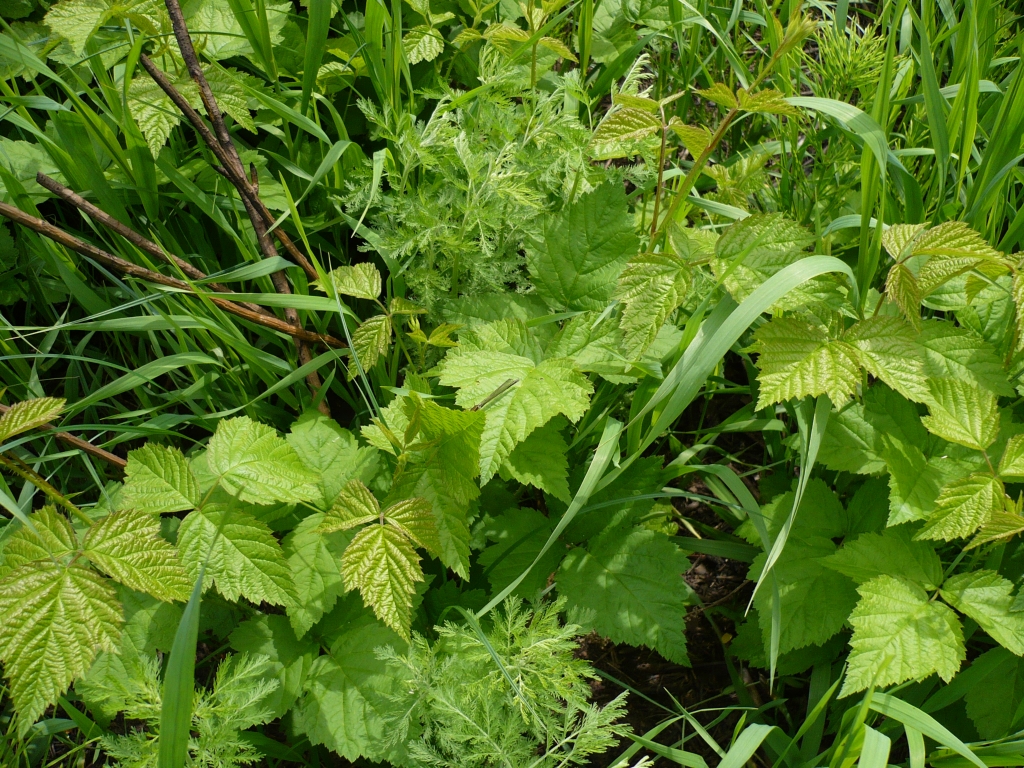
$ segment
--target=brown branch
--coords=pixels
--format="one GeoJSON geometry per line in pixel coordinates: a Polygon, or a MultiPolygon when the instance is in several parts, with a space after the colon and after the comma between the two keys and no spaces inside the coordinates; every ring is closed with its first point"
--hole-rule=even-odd
{"type": "MultiPolygon", "coordinates": [[[[107,462],[124,471],[127,462],[120,457],[71,434],[63,431],[57,431],[57,427],[48,422],[38,426],[39,429],[55,432],[54,436],[59,440],[92,456],[107,462]]],[[[4,414],[13,407],[0,404],[0,415],[4,414]]]]}
{"type": "MultiPolygon", "coordinates": [[[[182,271],[194,280],[206,280],[207,275],[178,256],[168,253],[157,244],[144,237],[55,180],[40,171],[36,176],[37,183],[80,210],[91,218],[119,235],[146,253],[169,264],[178,266],[182,271]]],[[[268,311],[258,305],[246,302],[236,303],[258,313],[269,315],[268,311]]],[[[207,287],[217,292],[232,293],[231,289],[219,283],[209,283],[207,287]]]]}
{"type": "MultiPolygon", "coordinates": [[[[0,203],[0,214],[72,250],[126,275],[196,295],[192,287],[186,282],[136,265],[77,238],[44,220],[32,216],[9,204],[0,203]]],[[[347,346],[344,342],[329,335],[311,332],[273,316],[252,311],[227,298],[207,296],[211,302],[228,312],[254,323],[282,333],[304,342],[319,343],[332,347],[343,348],[347,346]]]]}

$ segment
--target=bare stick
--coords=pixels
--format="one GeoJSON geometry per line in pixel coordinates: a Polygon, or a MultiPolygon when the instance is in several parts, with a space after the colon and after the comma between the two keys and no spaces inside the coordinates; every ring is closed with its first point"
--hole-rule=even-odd
{"type": "MultiPolygon", "coordinates": [[[[77,238],[44,220],[32,216],[9,204],[0,203],[0,214],[76,252],[91,258],[104,265],[124,274],[195,295],[193,288],[186,282],[136,265],[77,238]]],[[[303,342],[318,343],[337,348],[344,348],[348,344],[329,335],[307,331],[275,316],[252,311],[227,298],[209,296],[210,301],[224,310],[257,324],[288,335],[303,342]]]]}
{"type": "MultiPolygon", "coordinates": [[[[118,456],[92,444],[67,432],[57,431],[57,427],[49,423],[44,423],[37,428],[55,432],[54,436],[59,440],[92,456],[107,462],[124,471],[127,462],[118,456]]],[[[6,413],[12,406],[0,404],[0,414],[6,413]]]]}
{"type": "MultiPolygon", "coordinates": [[[[186,274],[194,280],[206,280],[207,275],[178,256],[168,253],[158,245],[136,232],[83,198],[73,191],[41,172],[38,171],[36,179],[39,184],[74,206],[94,220],[116,233],[146,253],[169,264],[176,265],[186,274]]],[[[270,315],[268,311],[258,305],[246,302],[237,302],[242,306],[259,313],[270,315]]],[[[216,292],[233,293],[231,289],[218,283],[209,283],[208,287],[216,292]]]]}

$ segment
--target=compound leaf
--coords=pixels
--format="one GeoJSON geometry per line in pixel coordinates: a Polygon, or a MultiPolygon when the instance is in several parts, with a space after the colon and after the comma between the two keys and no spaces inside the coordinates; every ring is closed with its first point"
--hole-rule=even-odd
{"type": "Polygon", "coordinates": [[[342,559],[342,574],[347,589],[358,589],[364,601],[382,621],[403,637],[408,639],[411,620],[412,598],[416,590],[416,582],[423,581],[420,559],[408,538],[395,528],[387,525],[370,525],[359,532],[346,549],[342,559]]]}
{"type": "Polygon", "coordinates": [[[945,485],[936,499],[934,508],[925,527],[918,533],[916,538],[948,541],[968,536],[989,520],[992,515],[1003,507],[1004,489],[1002,483],[998,478],[982,473],[975,473],[945,485]]]}
{"type": "Polygon", "coordinates": [[[201,498],[199,483],[189,467],[188,461],[178,449],[147,442],[143,447],[129,452],[125,475],[125,482],[121,492],[121,506],[151,513],[177,512],[193,509],[199,505],[201,498]]]}
{"type": "Polygon", "coordinates": [[[160,520],[152,514],[136,510],[121,510],[110,514],[90,527],[83,544],[83,554],[102,570],[117,581],[134,590],[145,593],[164,601],[187,601],[193,584],[182,566],[175,548],[160,536],[160,520]]]}
{"type": "Polygon", "coordinates": [[[879,687],[902,683],[909,679],[920,680],[934,673],[947,682],[956,674],[966,655],[961,626],[954,612],[941,603],[930,600],[928,594],[922,587],[897,577],[882,575],[859,586],[860,600],[848,619],[854,628],[846,678],[840,696],[846,696],[874,685],[879,687]]]}
{"type": "Polygon", "coordinates": [[[1018,656],[1024,656],[1024,612],[1013,612],[1013,583],[992,570],[980,570],[957,575],[951,578],[942,586],[941,595],[951,605],[973,619],[994,639],[1005,648],[1018,656]]]}
{"type": "Polygon", "coordinates": [[[295,593],[295,600],[287,606],[288,615],[296,636],[301,637],[328,612],[333,608],[337,600],[346,590],[341,574],[341,558],[353,535],[347,532],[339,531],[324,533],[318,530],[326,515],[322,513],[316,513],[304,519],[286,536],[282,543],[283,553],[290,571],[295,593]]]}
{"type": "Polygon", "coordinates": [[[930,414],[922,418],[922,422],[929,431],[946,440],[977,450],[982,451],[994,442],[999,432],[999,416],[997,398],[991,391],[982,390],[971,382],[944,378],[929,381],[932,399],[928,404],[930,414]]]}

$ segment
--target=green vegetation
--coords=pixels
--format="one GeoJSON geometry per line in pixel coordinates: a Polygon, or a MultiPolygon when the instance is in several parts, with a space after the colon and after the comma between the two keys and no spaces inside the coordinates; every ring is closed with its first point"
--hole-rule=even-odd
{"type": "Polygon", "coordinates": [[[0,23],[0,765],[131,768],[372,765],[531,768],[664,765],[784,768],[958,768],[1024,765],[1024,207],[1024,30],[1015,5],[978,0],[869,1],[503,0],[4,0],[0,23]]]}

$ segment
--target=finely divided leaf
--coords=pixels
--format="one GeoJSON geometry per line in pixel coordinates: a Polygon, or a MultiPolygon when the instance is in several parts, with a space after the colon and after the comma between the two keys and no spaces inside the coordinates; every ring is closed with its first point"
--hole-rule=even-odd
{"type": "Polygon", "coordinates": [[[102,570],[119,582],[130,588],[165,601],[187,601],[193,584],[182,566],[175,548],[160,536],[160,520],[149,513],[133,510],[122,510],[110,514],[90,527],[83,544],[83,554],[102,570]]]}
{"type": "Polygon", "coordinates": [[[318,478],[304,466],[294,449],[278,435],[274,429],[243,416],[221,421],[209,443],[206,458],[210,472],[219,478],[221,486],[243,501],[265,504],[275,502],[297,502],[315,499],[319,493],[316,485],[318,478]]]}
{"type": "Polygon", "coordinates": [[[947,682],[956,674],[966,655],[961,626],[954,612],[941,603],[930,600],[929,594],[920,586],[894,576],[882,575],[858,587],[861,598],[849,619],[854,628],[846,678],[840,696],[846,696],[873,686],[880,687],[898,684],[910,679],[921,680],[934,673],[947,682]]]}
{"type": "Polygon", "coordinates": [[[189,510],[199,506],[201,495],[199,483],[189,467],[188,461],[178,449],[147,442],[143,447],[129,452],[125,475],[125,482],[121,492],[121,506],[151,513],[175,512],[189,510]]]}

